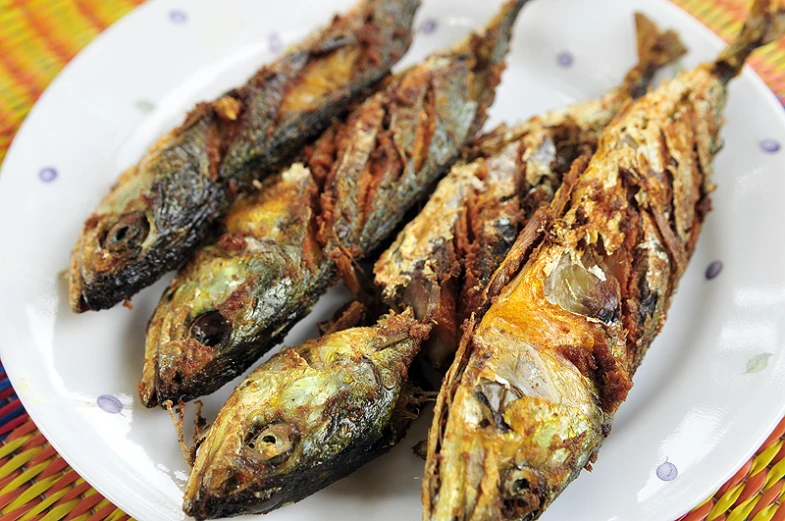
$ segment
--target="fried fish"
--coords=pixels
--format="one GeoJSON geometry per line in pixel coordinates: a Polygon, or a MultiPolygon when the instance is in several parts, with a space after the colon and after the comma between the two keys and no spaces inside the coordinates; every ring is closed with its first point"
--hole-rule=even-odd
{"type": "Polygon", "coordinates": [[[417,401],[406,388],[407,370],[427,329],[407,313],[383,318],[375,327],[355,328],[330,334],[295,348],[284,349],[249,375],[231,395],[201,444],[185,492],[183,511],[199,520],[251,513],[266,513],[288,503],[296,502],[345,476],[389,449],[404,433],[417,401]]]}
{"type": "Polygon", "coordinates": [[[328,27],[318,31],[273,62],[261,68],[245,85],[228,92],[214,102],[200,103],[188,115],[182,125],[159,139],[132,168],[125,171],[86,221],[72,254],[69,275],[69,301],[74,312],[108,309],[159,279],[164,273],[181,265],[208,234],[213,223],[227,210],[239,190],[253,180],[279,170],[353,101],[384,77],[405,52],[411,42],[413,18],[421,0],[363,0],[344,16],[336,16],[328,27]]]}
{"type": "Polygon", "coordinates": [[[589,163],[577,164],[553,200],[524,230],[488,286],[484,301],[489,307],[480,320],[470,322],[439,396],[430,434],[423,490],[424,521],[535,520],[595,456],[610,431],[614,415],[632,387],[632,376],[662,325],[680,279],[695,248],[703,220],[710,209],[712,162],[723,144],[720,135],[730,80],[738,74],[752,50],[778,39],[785,30],[785,9],[770,0],[755,0],[751,14],[738,37],[715,61],[683,73],[624,109],[601,135],[597,151],[589,163]]]}
{"type": "Polygon", "coordinates": [[[243,203],[229,211],[226,223],[236,223],[213,245],[203,248],[169,285],[148,326],[145,360],[140,395],[143,403],[151,407],[169,400],[186,400],[212,392],[245,370],[280,340],[289,328],[302,318],[340,271],[351,282],[354,260],[370,253],[392,230],[419,198],[424,196],[483,124],[502,71],[514,20],[526,0],[510,0],[483,32],[472,35],[452,50],[439,52],[388,80],[382,89],[354,109],[345,122],[336,123],[317,140],[304,163],[320,197],[304,197],[287,203],[276,196],[243,203]],[[272,206],[280,227],[271,232],[264,226],[265,214],[272,206]]]}
{"type": "Polygon", "coordinates": [[[433,330],[423,349],[431,364],[439,368],[450,361],[458,345],[460,325],[480,306],[483,290],[513,244],[520,230],[540,205],[550,202],[572,164],[580,155],[593,155],[599,134],[628,102],[645,93],[656,71],[684,54],[685,50],[677,35],[671,31],[661,33],[655,24],[641,13],[635,16],[639,61],[627,74],[621,85],[611,90],[601,98],[543,114],[513,128],[503,125],[478,139],[470,149],[468,160],[454,167],[440,183],[420,214],[407,224],[391,247],[385,251],[375,265],[375,280],[388,304],[398,311],[412,306],[418,318],[433,324],[433,330]]]}

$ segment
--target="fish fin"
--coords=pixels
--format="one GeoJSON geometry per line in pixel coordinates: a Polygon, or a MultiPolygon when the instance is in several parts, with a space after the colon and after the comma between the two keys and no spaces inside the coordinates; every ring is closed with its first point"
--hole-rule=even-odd
{"type": "Polygon", "coordinates": [[[167,409],[174,425],[178,436],[178,441],[182,455],[189,467],[193,467],[195,460],[198,448],[204,440],[206,436],[206,432],[208,428],[206,419],[201,414],[203,404],[200,399],[195,402],[196,406],[194,421],[194,428],[191,448],[185,442],[183,429],[186,404],[181,401],[174,407],[172,400],[166,400],[162,405],[167,409]]]}
{"type": "Polygon", "coordinates": [[[714,65],[714,71],[726,82],[739,74],[743,68],[745,62],[751,53],[758,48],[773,42],[785,35],[785,8],[782,4],[782,0],[755,0],[751,8],[750,13],[737,37],[730,44],[719,56],[714,65]]]}
{"type": "Polygon", "coordinates": [[[676,32],[672,30],[661,32],[660,28],[649,18],[641,12],[635,12],[635,20],[637,37],[638,63],[625,77],[624,84],[634,99],[645,94],[652,79],[657,70],[681,57],[687,53],[687,49],[676,32]]]}
{"type": "Polygon", "coordinates": [[[483,58],[492,63],[501,63],[507,54],[513,26],[521,9],[529,0],[508,0],[499,10],[492,20],[481,30],[471,34],[457,45],[454,52],[466,52],[483,58]]]}
{"type": "Polygon", "coordinates": [[[322,336],[331,334],[361,325],[367,319],[368,309],[363,303],[355,300],[338,310],[331,320],[317,324],[322,336]]]}
{"type": "Polygon", "coordinates": [[[478,102],[479,106],[474,124],[470,130],[471,135],[476,134],[484,123],[487,110],[493,102],[496,89],[505,66],[505,57],[509,51],[513,28],[518,15],[523,6],[531,0],[508,0],[500,9],[494,18],[487,24],[483,30],[471,34],[454,49],[450,54],[467,54],[475,74],[471,82],[470,98],[478,102]]]}

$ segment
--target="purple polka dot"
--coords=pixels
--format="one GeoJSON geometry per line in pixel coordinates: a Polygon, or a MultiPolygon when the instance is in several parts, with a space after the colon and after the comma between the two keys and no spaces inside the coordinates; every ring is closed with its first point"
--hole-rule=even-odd
{"type": "Polygon", "coordinates": [[[169,12],[169,16],[170,20],[174,23],[179,24],[185,23],[188,18],[187,14],[181,10],[176,9],[169,12]]]}
{"type": "Polygon", "coordinates": [[[268,47],[271,52],[278,52],[282,50],[283,44],[280,37],[278,33],[271,33],[268,38],[268,47]]]}
{"type": "Polygon", "coordinates": [[[438,21],[432,18],[428,18],[423,21],[418,30],[423,34],[432,34],[437,30],[438,26],[438,21]]]}
{"type": "Polygon", "coordinates": [[[566,51],[561,51],[557,56],[557,60],[559,65],[566,68],[572,66],[574,62],[574,56],[570,52],[566,51]]]}
{"type": "Polygon", "coordinates": [[[781,148],[781,144],[777,141],[773,139],[765,139],[760,142],[760,146],[763,151],[767,153],[775,153],[779,152],[781,148]]]}
{"type": "Polygon", "coordinates": [[[706,280],[711,280],[715,278],[720,274],[723,269],[723,264],[720,260],[716,260],[709,264],[706,270],[705,274],[706,280]]]}
{"type": "Polygon", "coordinates": [[[97,398],[97,405],[104,411],[108,413],[115,414],[120,413],[123,407],[121,402],[115,396],[109,395],[102,395],[97,398]]]}
{"type": "Polygon", "coordinates": [[[39,178],[44,182],[48,183],[53,181],[58,177],[58,172],[53,167],[47,167],[40,170],[39,174],[39,178]]]}
{"type": "Polygon", "coordinates": [[[678,468],[672,463],[667,461],[657,467],[656,472],[657,477],[663,481],[667,482],[672,481],[678,477],[678,468]]]}

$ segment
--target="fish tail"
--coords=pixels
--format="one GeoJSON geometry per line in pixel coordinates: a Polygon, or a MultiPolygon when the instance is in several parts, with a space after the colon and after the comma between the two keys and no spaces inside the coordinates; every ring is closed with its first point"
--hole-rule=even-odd
{"type": "Polygon", "coordinates": [[[750,13],[740,32],[727,48],[721,52],[714,66],[715,73],[726,82],[738,75],[743,68],[745,62],[752,52],[759,48],[775,41],[785,35],[785,8],[782,4],[782,0],[754,0],[750,13]]]}
{"type": "Polygon", "coordinates": [[[477,64],[475,69],[486,68],[495,65],[503,65],[506,56],[509,51],[510,42],[512,35],[512,30],[518,15],[523,6],[531,0],[508,0],[500,9],[494,18],[481,30],[471,34],[456,47],[455,53],[467,53],[474,57],[477,64]]]}
{"type": "Polygon", "coordinates": [[[660,28],[649,18],[641,12],[635,12],[635,19],[637,36],[638,64],[626,76],[624,83],[634,99],[645,94],[654,76],[658,69],[676,60],[686,54],[687,49],[676,32],[672,30],[661,32],[660,28]]]}
{"type": "Polygon", "coordinates": [[[523,7],[529,0],[508,0],[500,9],[494,18],[487,24],[483,30],[472,33],[450,53],[456,55],[461,55],[471,63],[473,77],[470,83],[470,99],[478,102],[478,115],[470,131],[471,135],[476,134],[484,123],[487,111],[494,99],[496,88],[500,82],[501,74],[505,67],[505,58],[509,51],[513,28],[518,15],[523,7]]]}
{"type": "Polygon", "coordinates": [[[514,24],[522,7],[531,0],[508,0],[500,9],[496,15],[486,26],[483,30],[472,34],[460,43],[457,50],[461,52],[467,52],[477,57],[478,62],[486,65],[502,64],[509,49],[509,45],[514,24]]]}

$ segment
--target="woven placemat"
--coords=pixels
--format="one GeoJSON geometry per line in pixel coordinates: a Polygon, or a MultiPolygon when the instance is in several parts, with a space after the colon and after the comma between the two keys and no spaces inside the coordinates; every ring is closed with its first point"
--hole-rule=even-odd
{"type": "MultiPolygon", "coordinates": [[[[57,73],[88,43],[111,24],[145,0],[0,0],[0,162],[4,157],[15,132],[34,103],[57,73]]],[[[130,517],[99,494],[62,459],[35,426],[15,394],[0,362],[0,520],[5,521],[124,521],[130,517]]],[[[678,521],[785,521],[785,508],[779,508],[785,494],[785,418],[753,457],[720,490],[678,521]]],[[[749,0],[672,0],[727,40],[738,31],[750,4],[749,0]]],[[[756,55],[751,64],[781,99],[785,102],[785,42],[781,41],[756,55]]]]}

